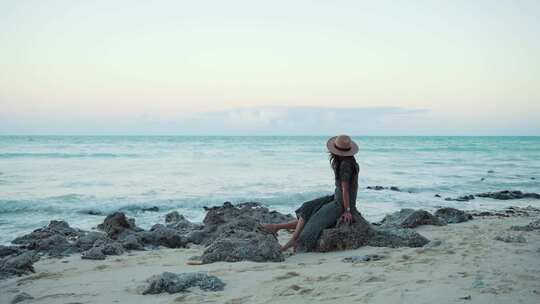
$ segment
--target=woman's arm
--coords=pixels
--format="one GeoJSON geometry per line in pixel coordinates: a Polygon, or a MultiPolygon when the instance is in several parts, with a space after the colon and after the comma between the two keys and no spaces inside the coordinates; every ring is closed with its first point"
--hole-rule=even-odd
{"type": "Polygon", "coordinates": [[[351,222],[352,218],[352,214],[350,212],[350,203],[349,186],[349,182],[347,181],[342,181],[341,184],[343,199],[343,203],[344,211],[342,216],[343,220],[347,223],[351,222]]]}

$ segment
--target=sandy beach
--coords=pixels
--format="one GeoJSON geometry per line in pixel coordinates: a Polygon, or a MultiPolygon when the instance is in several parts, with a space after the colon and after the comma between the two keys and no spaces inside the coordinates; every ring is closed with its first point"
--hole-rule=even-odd
{"type": "MultiPolygon", "coordinates": [[[[60,259],[44,258],[35,264],[35,274],[0,281],[0,303],[8,303],[21,292],[25,292],[34,298],[23,303],[285,303],[523,303],[540,303],[540,235],[538,231],[511,231],[511,226],[522,226],[540,218],[540,214],[533,212],[528,216],[502,217],[493,216],[477,217],[469,222],[444,226],[422,226],[414,229],[432,242],[422,248],[387,248],[365,247],[354,250],[326,253],[288,254],[285,261],[280,263],[261,263],[247,262],[227,263],[221,262],[197,266],[185,264],[191,256],[200,255],[203,250],[203,246],[193,245],[186,249],[163,249],[130,253],[120,256],[114,256],[102,261],[82,260],[79,254],[60,259]],[[188,292],[174,294],[142,295],[140,287],[148,277],[167,271],[175,273],[203,271],[220,278],[226,285],[223,291],[207,292],[192,287],[188,292]],[[506,242],[494,239],[501,236],[525,237],[526,242],[506,242]],[[344,262],[347,257],[366,257],[376,257],[370,261],[344,262]]],[[[281,232],[279,236],[281,243],[287,239],[289,232],[281,232]]]]}

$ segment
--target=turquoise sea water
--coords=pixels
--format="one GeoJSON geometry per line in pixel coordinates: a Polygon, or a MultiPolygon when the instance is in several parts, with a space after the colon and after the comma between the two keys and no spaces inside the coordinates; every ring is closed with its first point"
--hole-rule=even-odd
{"type": "MultiPolygon", "coordinates": [[[[176,209],[193,221],[201,221],[204,215],[202,207],[230,202],[258,201],[283,212],[293,212],[302,202],[333,191],[333,175],[330,169],[325,145],[327,137],[154,137],[0,136],[0,242],[5,242],[46,224],[52,219],[64,219],[74,226],[88,229],[103,221],[104,215],[88,215],[88,211],[106,214],[120,209],[135,217],[138,224],[146,228],[163,220],[164,214],[176,209]],[[158,206],[161,212],[143,212],[142,208],[158,206]]],[[[361,168],[360,179],[361,187],[357,204],[361,212],[370,220],[380,220],[386,213],[405,208],[421,208],[432,210],[439,206],[452,206],[465,209],[486,209],[501,208],[511,205],[540,205],[539,200],[501,201],[478,199],[468,202],[448,202],[433,196],[452,197],[479,192],[511,189],[540,193],[540,137],[354,137],[361,147],[357,158],[361,168]],[[403,192],[366,190],[365,186],[398,186],[403,192]]]]}

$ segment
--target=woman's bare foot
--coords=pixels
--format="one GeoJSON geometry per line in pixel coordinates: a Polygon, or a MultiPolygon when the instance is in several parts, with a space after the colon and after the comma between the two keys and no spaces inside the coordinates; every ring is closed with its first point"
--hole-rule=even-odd
{"type": "Polygon", "coordinates": [[[285,245],[281,246],[281,251],[284,252],[288,250],[288,249],[292,247],[296,248],[297,244],[297,240],[296,239],[292,239],[288,241],[285,245]]]}

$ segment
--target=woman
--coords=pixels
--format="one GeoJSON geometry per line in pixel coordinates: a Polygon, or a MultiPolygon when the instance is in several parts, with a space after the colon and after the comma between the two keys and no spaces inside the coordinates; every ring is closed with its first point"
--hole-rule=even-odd
{"type": "Polygon", "coordinates": [[[296,212],[298,220],[287,223],[277,224],[268,224],[264,225],[265,229],[275,233],[282,229],[295,229],[294,233],[290,241],[281,247],[283,252],[292,247],[300,251],[311,251],[316,247],[317,241],[322,231],[334,225],[340,217],[345,222],[349,223],[352,219],[351,211],[356,211],[356,201],[358,186],[358,179],[359,167],[354,157],[358,150],[358,146],[348,135],[340,135],[330,138],[327,142],[327,147],[330,154],[330,161],[334,174],[336,187],[334,195],[326,196],[310,201],[304,203],[296,212]]]}

